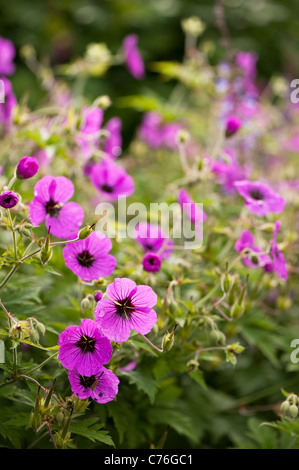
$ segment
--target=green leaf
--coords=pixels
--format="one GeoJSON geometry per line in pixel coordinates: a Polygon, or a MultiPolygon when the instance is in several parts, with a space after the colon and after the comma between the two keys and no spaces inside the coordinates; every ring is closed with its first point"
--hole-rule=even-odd
{"type": "Polygon", "coordinates": [[[148,396],[150,400],[151,404],[153,404],[158,387],[158,382],[147,372],[143,373],[139,370],[137,371],[133,371],[127,372],[123,371],[118,374],[127,378],[130,384],[135,384],[139,390],[144,391],[148,396]]]}
{"type": "Polygon", "coordinates": [[[98,423],[98,418],[92,418],[77,422],[72,421],[70,427],[70,432],[73,434],[79,435],[88,439],[94,442],[100,442],[105,444],[109,446],[115,447],[111,437],[108,433],[108,431],[101,430],[102,426],[102,423],[98,423]]]}
{"type": "Polygon", "coordinates": [[[201,370],[197,369],[189,372],[189,376],[205,390],[207,390],[207,385],[204,378],[203,373],[201,370]]]}

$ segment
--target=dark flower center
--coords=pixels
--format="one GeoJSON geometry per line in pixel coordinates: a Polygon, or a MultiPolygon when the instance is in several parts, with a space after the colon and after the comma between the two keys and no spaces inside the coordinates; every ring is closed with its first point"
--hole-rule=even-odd
{"type": "Polygon", "coordinates": [[[4,202],[7,204],[10,204],[12,200],[11,196],[8,196],[4,198],[4,202]]]}
{"type": "Polygon", "coordinates": [[[80,265],[86,267],[91,267],[95,260],[88,250],[84,250],[83,252],[77,255],[77,259],[80,265]]]}
{"type": "Polygon", "coordinates": [[[250,195],[253,199],[258,200],[263,200],[264,198],[264,194],[260,191],[258,189],[254,189],[250,191],[250,195]]]}
{"type": "Polygon", "coordinates": [[[126,298],[125,300],[118,301],[116,304],[116,314],[123,318],[128,319],[130,318],[134,310],[134,306],[132,305],[131,300],[130,298],[126,298]]]}
{"type": "Polygon", "coordinates": [[[158,259],[155,257],[151,257],[147,259],[148,263],[152,266],[154,266],[158,264],[158,259]]]}
{"type": "Polygon", "coordinates": [[[91,387],[96,380],[95,377],[95,375],[89,376],[84,376],[80,375],[80,384],[86,389],[92,388],[91,387]]]}
{"type": "Polygon", "coordinates": [[[115,189],[111,186],[107,184],[105,184],[101,186],[100,185],[100,189],[105,192],[110,193],[112,193],[114,190],[115,189]]]}
{"type": "Polygon", "coordinates": [[[83,353],[94,352],[95,348],[96,340],[88,336],[84,335],[82,335],[80,339],[80,340],[77,341],[76,346],[80,348],[82,352],[83,353]]]}
{"type": "Polygon", "coordinates": [[[146,250],[151,251],[152,251],[153,247],[152,244],[148,243],[146,243],[145,246],[146,250]]]}
{"type": "Polygon", "coordinates": [[[57,217],[61,209],[62,205],[59,204],[51,199],[47,202],[46,207],[47,214],[51,216],[52,217],[57,217]]]}
{"type": "MultiPolygon", "coordinates": [[[[88,376],[84,376],[80,375],[80,384],[86,389],[90,389],[90,388],[94,389],[100,380],[103,373],[101,373],[101,374],[97,379],[95,375],[88,376]]],[[[99,394],[99,397],[103,397],[104,394],[101,391],[99,394]]]]}

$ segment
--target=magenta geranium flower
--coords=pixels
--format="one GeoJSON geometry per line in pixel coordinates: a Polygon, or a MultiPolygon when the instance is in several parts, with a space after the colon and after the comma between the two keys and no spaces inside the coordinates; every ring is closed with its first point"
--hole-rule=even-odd
{"type": "Polygon", "coordinates": [[[288,272],[285,259],[283,254],[279,248],[277,244],[276,237],[277,239],[277,234],[281,225],[281,221],[276,221],[272,239],[271,244],[272,245],[271,254],[272,260],[270,259],[269,263],[265,266],[265,270],[269,272],[275,271],[281,278],[286,281],[288,277],[288,272]]]}
{"type": "Polygon", "coordinates": [[[159,148],[160,146],[164,146],[173,150],[177,149],[177,136],[178,132],[182,129],[181,125],[175,122],[170,122],[166,123],[163,118],[159,113],[153,111],[144,114],[139,130],[139,137],[145,141],[150,147],[155,148],[159,148]]]}
{"type": "Polygon", "coordinates": [[[100,301],[103,297],[103,293],[101,292],[97,292],[94,297],[96,302],[100,301]]]}
{"type": "MultiPolygon", "coordinates": [[[[1,94],[1,99],[3,95],[4,97],[4,102],[0,102],[0,123],[5,124],[3,125],[7,126],[11,123],[12,119],[12,114],[14,109],[17,104],[17,100],[13,92],[12,86],[9,80],[3,77],[1,79],[1,85],[2,85],[4,89],[0,88],[1,94]]],[[[3,99],[0,100],[3,101],[3,99]]]]}
{"type": "Polygon", "coordinates": [[[108,198],[112,199],[116,199],[120,197],[126,196],[130,196],[134,191],[134,182],[131,176],[128,175],[124,169],[116,164],[111,158],[107,157],[102,159],[99,163],[92,166],[89,177],[91,181],[98,190],[104,195],[108,198]]]}
{"type": "MultiPolygon", "coordinates": [[[[113,272],[116,265],[116,259],[108,253],[112,248],[112,243],[102,232],[92,232],[88,238],[71,243],[66,245],[63,250],[63,256],[67,267],[83,280],[88,281],[96,280],[102,277],[108,276],[113,272]]],[[[76,234],[72,234],[71,238],[77,238],[76,234]]]]}
{"type": "Polygon", "coordinates": [[[141,245],[145,252],[150,252],[158,254],[162,259],[168,258],[171,254],[173,250],[173,241],[166,236],[163,231],[158,225],[154,224],[150,224],[146,222],[140,222],[136,227],[134,237],[137,242],[141,245]]]}
{"type": "Polygon", "coordinates": [[[278,213],[283,212],[285,204],[285,199],[276,192],[268,185],[262,182],[254,181],[243,180],[235,182],[235,186],[240,195],[245,198],[245,203],[247,207],[251,212],[260,216],[264,216],[271,212],[278,213]]]}
{"type": "Polygon", "coordinates": [[[8,39],[1,37],[0,38],[0,74],[3,75],[9,75],[13,74],[15,70],[15,66],[13,62],[16,53],[15,48],[12,42],[8,39]]]}
{"type": "Polygon", "coordinates": [[[236,252],[240,252],[247,248],[250,249],[250,256],[243,256],[242,260],[246,266],[253,268],[257,268],[265,266],[271,261],[269,255],[261,255],[262,250],[258,247],[254,245],[254,238],[252,234],[248,230],[244,230],[242,233],[240,238],[236,241],[235,246],[236,252]]]}
{"type": "Polygon", "coordinates": [[[107,364],[111,358],[113,349],[108,339],[104,336],[95,322],[90,319],[83,319],[80,326],[74,325],[68,327],[59,335],[58,344],[60,347],[58,357],[64,368],[71,370],[76,369],[79,374],[87,377],[98,373],[103,364],[107,364]]]}
{"type": "Polygon", "coordinates": [[[103,367],[101,367],[98,372],[90,376],[86,376],[79,374],[77,370],[70,370],[68,375],[72,390],[72,391],[78,398],[82,399],[91,398],[97,402],[103,404],[112,401],[118,392],[118,388],[119,380],[113,372],[103,367]]]}
{"type": "Polygon", "coordinates": [[[26,179],[30,178],[36,174],[39,168],[38,160],[34,157],[24,156],[26,157],[21,158],[17,166],[16,170],[16,174],[18,179],[26,179]]]}
{"type": "Polygon", "coordinates": [[[145,75],[144,62],[138,48],[138,36],[134,34],[130,34],[124,38],[122,48],[123,46],[123,51],[125,58],[127,68],[134,78],[138,79],[142,79],[145,75]]]}
{"type": "Polygon", "coordinates": [[[121,135],[122,123],[121,119],[117,117],[113,117],[106,123],[105,130],[109,131],[109,135],[106,140],[103,150],[113,159],[117,158],[120,154],[122,150],[122,137],[121,135]]]}
{"type": "Polygon", "coordinates": [[[48,230],[54,235],[60,238],[66,238],[70,236],[71,232],[77,230],[82,224],[84,217],[84,212],[82,208],[78,203],[72,202],[66,202],[74,195],[74,186],[71,180],[62,176],[57,177],[49,176],[45,176],[35,185],[34,192],[34,198],[29,207],[29,213],[30,219],[33,225],[37,226],[44,221],[48,230]]]}
{"type": "Polygon", "coordinates": [[[129,338],[131,329],[143,335],[149,333],[154,325],[157,321],[157,316],[153,308],[156,304],[157,300],[157,296],[149,286],[143,285],[137,286],[135,282],[127,278],[116,278],[113,283],[107,286],[106,294],[108,298],[104,298],[97,303],[95,314],[95,318],[104,335],[116,342],[124,342],[129,338]]]}
{"type": "Polygon", "coordinates": [[[226,137],[230,137],[237,133],[242,124],[240,120],[237,116],[229,116],[226,121],[225,126],[225,131],[226,137]]]}
{"type": "Polygon", "coordinates": [[[202,224],[206,219],[206,214],[199,205],[192,200],[186,191],[182,188],[179,193],[178,197],[178,201],[183,211],[191,221],[195,228],[198,237],[202,239],[202,224]]]}
{"type": "Polygon", "coordinates": [[[236,63],[243,71],[246,78],[249,79],[253,80],[255,78],[256,74],[256,63],[258,59],[258,57],[256,53],[252,52],[244,52],[242,51],[237,54],[236,59],[236,63]]]}
{"type": "Polygon", "coordinates": [[[8,209],[12,208],[17,205],[18,201],[18,196],[12,191],[4,191],[0,196],[0,206],[6,209],[8,209]]]}
{"type": "Polygon", "coordinates": [[[144,257],[142,262],[144,270],[148,272],[156,272],[160,271],[161,267],[162,261],[161,257],[158,254],[154,253],[146,253],[144,257]]]}
{"type": "Polygon", "coordinates": [[[90,158],[93,154],[95,149],[97,149],[99,145],[99,133],[103,119],[103,110],[97,107],[92,107],[84,106],[82,109],[82,121],[79,134],[77,137],[77,141],[78,141],[85,159],[90,158]]]}
{"type": "Polygon", "coordinates": [[[224,190],[228,193],[232,193],[236,191],[235,182],[237,181],[244,180],[247,176],[248,171],[240,166],[238,162],[234,151],[227,149],[224,153],[222,158],[218,160],[210,162],[211,167],[211,171],[217,175],[217,180],[219,184],[223,185],[224,190]]]}

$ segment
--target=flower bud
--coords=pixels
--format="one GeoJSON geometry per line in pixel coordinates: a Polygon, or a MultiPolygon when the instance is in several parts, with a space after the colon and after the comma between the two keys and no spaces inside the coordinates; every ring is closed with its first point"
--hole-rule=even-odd
{"type": "Polygon", "coordinates": [[[36,322],[36,327],[39,333],[43,335],[45,334],[46,330],[45,326],[44,324],[40,322],[36,322]]]}
{"type": "Polygon", "coordinates": [[[289,409],[289,413],[292,418],[296,418],[298,414],[298,407],[294,404],[292,405],[291,405],[289,409]]]}
{"type": "Polygon", "coordinates": [[[17,205],[18,201],[19,200],[17,195],[12,191],[4,191],[0,196],[0,206],[6,209],[8,209],[12,208],[17,205]]]}
{"type": "Polygon", "coordinates": [[[31,332],[30,337],[33,343],[38,343],[39,341],[39,333],[37,329],[33,328],[32,330],[31,328],[31,332]]]}
{"type": "Polygon", "coordinates": [[[87,226],[83,228],[79,231],[78,238],[81,240],[83,240],[89,237],[93,231],[91,227],[92,226],[87,225],[87,226]]]}
{"type": "Polygon", "coordinates": [[[81,307],[81,311],[84,313],[88,311],[91,306],[91,305],[90,301],[88,297],[86,297],[82,299],[80,307],[81,307]]]}
{"type": "Polygon", "coordinates": [[[158,254],[154,253],[146,253],[144,257],[142,262],[144,270],[148,272],[152,272],[154,273],[160,271],[162,262],[161,258],[158,254]]]}
{"type": "Polygon", "coordinates": [[[244,311],[244,307],[238,303],[234,303],[232,307],[231,308],[230,313],[232,318],[236,319],[243,315],[244,311]]]}
{"type": "Polygon", "coordinates": [[[227,119],[226,124],[225,134],[227,138],[232,136],[235,135],[241,126],[242,123],[241,122],[236,116],[231,116],[227,119]]]}
{"type": "Polygon", "coordinates": [[[286,414],[286,412],[287,414],[290,408],[290,404],[288,400],[286,400],[282,403],[281,408],[282,413],[286,414]]]}
{"type": "Polygon", "coordinates": [[[213,342],[218,343],[220,342],[221,338],[221,332],[218,330],[212,330],[210,334],[210,337],[213,342]]]}
{"type": "Polygon", "coordinates": [[[30,157],[26,156],[22,158],[21,159],[16,168],[16,175],[18,179],[26,179],[30,178],[36,174],[39,168],[38,160],[34,157],[30,157]]]}
{"type": "Polygon", "coordinates": [[[177,327],[177,323],[170,333],[169,332],[165,333],[165,334],[162,341],[162,348],[163,352],[167,352],[168,351],[173,347],[174,341],[174,334],[177,327]]]}
{"type": "Polygon", "coordinates": [[[64,423],[65,419],[65,414],[62,409],[57,413],[56,417],[56,421],[61,428],[64,423]]]}
{"type": "Polygon", "coordinates": [[[101,292],[96,292],[94,297],[96,302],[100,302],[98,301],[102,300],[103,296],[103,293],[101,292]]]}

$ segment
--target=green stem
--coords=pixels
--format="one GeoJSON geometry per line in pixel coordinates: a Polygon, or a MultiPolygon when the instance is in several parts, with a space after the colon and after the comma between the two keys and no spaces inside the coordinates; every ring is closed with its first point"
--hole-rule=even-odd
{"type": "Polygon", "coordinates": [[[1,308],[4,312],[8,319],[15,323],[17,323],[17,322],[10,313],[9,313],[4,305],[0,299],[0,306],[1,308]]]}
{"type": "Polygon", "coordinates": [[[36,372],[35,371],[42,368],[45,364],[51,360],[56,356],[58,355],[58,351],[56,352],[52,355],[50,356],[44,361],[40,364],[29,371],[28,374],[32,374],[32,372],[36,372]]]}
{"type": "MultiPolygon", "coordinates": [[[[14,265],[2,282],[0,284],[0,288],[1,290],[4,286],[17,270],[22,263],[29,258],[40,252],[42,248],[40,248],[25,256],[19,260],[18,259],[18,264],[14,265]]],[[[50,246],[54,246],[56,245],[72,243],[79,240],[79,238],[76,238],[76,239],[50,243],[50,246]]],[[[26,252],[28,248],[29,247],[27,247],[26,252]]],[[[32,244],[28,245],[31,246],[31,245],[32,244]]]]}
{"type": "Polygon", "coordinates": [[[13,177],[9,182],[7,186],[7,190],[8,190],[12,187],[14,183],[17,179],[16,175],[13,176],[13,177]]]}
{"type": "Polygon", "coordinates": [[[4,286],[13,275],[15,273],[19,266],[19,264],[15,265],[14,265],[12,269],[9,272],[4,279],[0,284],[0,288],[1,290],[3,286],[4,288],[4,286]]]}
{"type": "Polygon", "coordinates": [[[10,228],[13,234],[13,238],[14,254],[14,255],[17,260],[17,248],[16,235],[10,211],[11,210],[7,209],[7,213],[10,224],[10,228]]]}
{"type": "Polygon", "coordinates": [[[147,337],[141,334],[140,334],[146,341],[150,346],[156,350],[161,353],[163,353],[163,350],[158,348],[158,347],[153,344],[147,337]]]}

